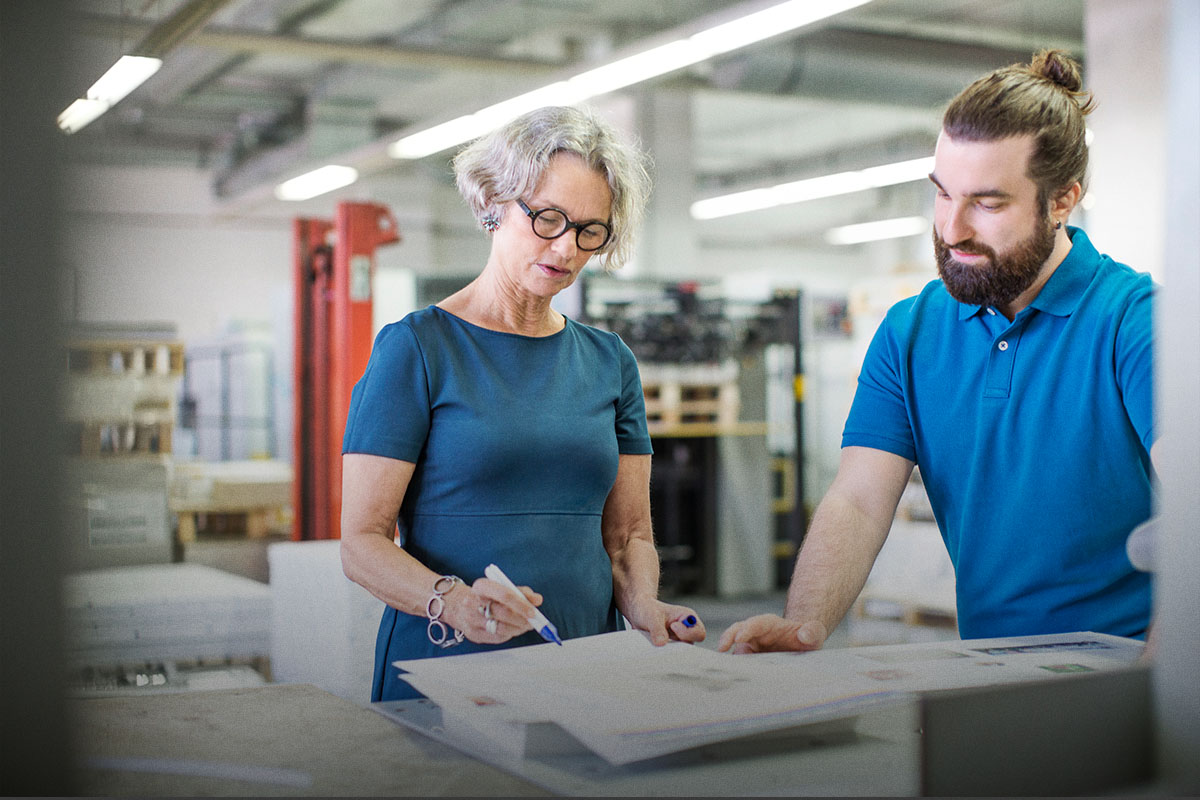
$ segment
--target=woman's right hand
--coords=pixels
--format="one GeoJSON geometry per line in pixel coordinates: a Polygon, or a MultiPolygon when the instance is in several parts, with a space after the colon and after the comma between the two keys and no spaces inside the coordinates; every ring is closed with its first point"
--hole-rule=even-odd
{"type": "Polygon", "coordinates": [[[528,619],[543,600],[542,596],[526,586],[518,587],[522,593],[522,598],[518,598],[508,587],[487,578],[479,578],[470,586],[460,583],[445,595],[448,605],[447,621],[473,642],[484,644],[500,644],[533,629],[528,619]]]}

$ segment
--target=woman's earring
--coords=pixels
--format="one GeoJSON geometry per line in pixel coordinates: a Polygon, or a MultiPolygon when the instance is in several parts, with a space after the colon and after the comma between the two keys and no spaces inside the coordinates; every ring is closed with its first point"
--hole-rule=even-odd
{"type": "Polygon", "coordinates": [[[494,213],[488,213],[482,220],[482,225],[485,231],[491,233],[496,231],[499,227],[499,220],[494,213]]]}

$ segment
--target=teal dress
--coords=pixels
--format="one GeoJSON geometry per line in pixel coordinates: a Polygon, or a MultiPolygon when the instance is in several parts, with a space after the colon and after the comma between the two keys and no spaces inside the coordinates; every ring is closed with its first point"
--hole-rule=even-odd
{"type": "MultiPolygon", "coordinates": [[[[377,336],[367,368],[353,390],[342,452],[370,454],[413,462],[416,467],[399,513],[400,541],[405,550],[438,574],[454,574],[470,585],[490,562],[498,564],[517,585],[528,585],[544,596],[542,610],[564,639],[619,630],[621,618],[613,603],[611,562],[601,540],[601,514],[617,473],[619,454],[651,454],[639,373],[631,350],[615,335],[567,319],[563,330],[549,337],[528,337],[480,328],[433,305],[385,327],[377,336]]],[[[542,642],[532,631],[501,645],[462,644],[445,650],[428,641],[426,617],[407,614],[387,606],[377,636],[372,701],[422,696],[400,678],[393,661],[459,654],[542,642]]]]}

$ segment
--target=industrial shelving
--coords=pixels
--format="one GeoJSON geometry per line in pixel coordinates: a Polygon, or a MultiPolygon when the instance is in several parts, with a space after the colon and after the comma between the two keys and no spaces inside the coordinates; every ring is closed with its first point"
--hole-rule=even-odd
{"type": "Polygon", "coordinates": [[[91,338],[78,337],[68,340],[65,356],[67,376],[64,414],[67,427],[66,455],[103,458],[168,454],[172,451],[172,435],[176,412],[178,387],[183,375],[183,344],[177,340],[132,334],[127,338],[118,338],[111,335],[91,338]]]}
{"type": "Polygon", "coordinates": [[[184,371],[183,346],[172,327],[133,324],[105,326],[81,326],[71,330],[64,345],[63,407],[66,490],[64,495],[71,520],[71,568],[86,569],[171,562],[173,555],[172,525],[167,501],[177,397],[184,371]]]}

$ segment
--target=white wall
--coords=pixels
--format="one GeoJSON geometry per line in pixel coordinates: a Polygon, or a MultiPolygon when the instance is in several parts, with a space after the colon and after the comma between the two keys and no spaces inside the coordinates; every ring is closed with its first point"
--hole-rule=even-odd
{"type": "Polygon", "coordinates": [[[286,219],[234,223],[215,216],[206,177],[200,171],[175,168],[76,168],[71,185],[77,192],[71,202],[66,261],[74,271],[74,285],[68,289],[71,318],[86,322],[172,322],[184,342],[210,336],[223,331],[232,320],[271,321],[270,297],[282,287],[291,286],[291,230],[286,219]]]}
{"type": "Polygon", "coordinates": [[[1151,273],[1159,282],[1163,281],[1163,217],[1166,200],[1166,85],[1165,78],[1166,10],[1165,0],[1089,0],[1086,16],[1086,38],[1087,53],[1085,87],[1095,91],[1098,105],[1087,121],[1095,136],[1091,148],[1091,179],[1088,188],[1096,203],[1087,213],[1087,230],[1098,250],[1141,271],[1151,273]]]}
{"type": "MultiPolygon", "coordinates": [[[[487,251],[487,238],[476,230],[460,198],[447,181],[424,173],[379,176],[343,191],[293,205],[274,204],[251,209],[227,208],[213,198],[204,171],[177,167],[75,167],[72,172],[68,248],[69,264],[75,271],[74,286],[68,288],[68,315],[85,322],[171,322],[185,342],[205,341],[224,334],[233,323],[279,324],[272,303],[292,293],[292,221],[299,216],[333,220],[337,203],[344,200],[372,201],[387,205],[397,219],[402,241],[377,250],[376,267],[392,283],[400,273],[457,275],[481,270],[487,251]]],[[[378,312],[383,322],[396,318],[407,310],[393,293],[378,312]]]]}

